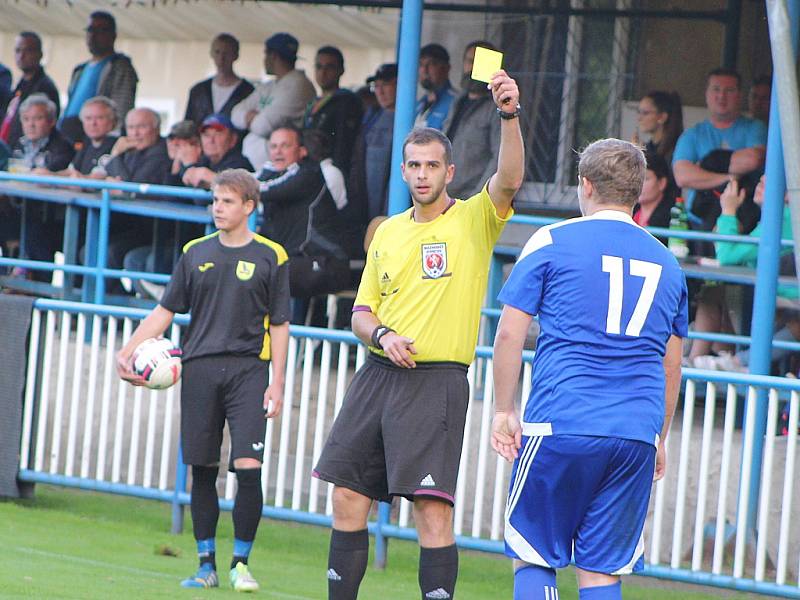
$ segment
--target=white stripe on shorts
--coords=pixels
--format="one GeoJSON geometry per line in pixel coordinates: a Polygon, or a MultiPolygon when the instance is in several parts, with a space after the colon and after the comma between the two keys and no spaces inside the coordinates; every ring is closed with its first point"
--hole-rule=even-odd
{"type": "Polygon", "coordinates": [[[530,438],[522,455],[518,466],[514,483],[507,502],[506,513],[506,519],[508,519],[519,498],[530,467],[543,439],[542,437],[530,438]]]}

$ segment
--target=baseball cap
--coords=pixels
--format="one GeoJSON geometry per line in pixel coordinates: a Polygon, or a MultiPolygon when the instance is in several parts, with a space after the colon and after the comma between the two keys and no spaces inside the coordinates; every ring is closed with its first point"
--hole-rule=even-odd
{"type": "Polygon", "coordinates": [[[377,80],[385,81],[386,80],[396,79],[398,74],[397,64],[393,63],[385,63],[380,65],[373,76],[367,78],[366,83],[372,83],[377,80]]]}
{"type": "Polygon", "coordinates": [[[286,60],[291,61],[296,60],[299,43],[297,39],[289,33],[282,32],[274,34],[265,41],[267,49],[275,52],[286,60]]]}
{"type": "Polygon", "coordinates": [[[201,133],[205,130],[210,128],[220,130],[224,129],[235,130],[234,126],[230,119],[227,115],[220,113],[214,113],[214,114],[207,116],[203,121],[199,129],[201,133]]]}
{"type": "Polygon", "coordinates": [[[184,120],[176,123],[172,126],[167,136],[168,139],[182,139],[186,140],[198,137],[198,130],[194,122],[190,120],[184,120]]]}

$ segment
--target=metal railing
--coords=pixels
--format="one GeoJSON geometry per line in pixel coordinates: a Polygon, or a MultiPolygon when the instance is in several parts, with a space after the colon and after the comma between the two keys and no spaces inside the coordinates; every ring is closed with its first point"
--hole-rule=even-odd
{"type": "MultiPolygon", "coordinates": [[[[684,393],[667,443],[670,454],[667,477],[655,486],[646,527],[648,542],[646,575],[800,599],[800,518],[796,509],[800,478],[795,477],[800,381],[688,369],[684,371],[684,393]],[[745,527],[754,432],[752,414],[746,415],[744,432],[738,428],[745,396],[751,414],[764,391],[768,418],[759,496],[757,535],[745,527]],[[786,409],[785,435],[778,435],[782,407],[786,409]]],[[[178,447],[177,386],[161,392],[132,387],[116,377],[114,355],[146,311],[50,300],[36,300],[31,327],[19,479],[162,500],[173,505],[175,530],[182,528],[182,506],[189,504],[186,467],[182,464],[178,447]]],[[[365,349],[350,332],[292,327],[283,416],[267,423],[262,481],[264,516],[326,526],[331,523],[331,486],[310,476],[331,424],[341,406],[347,384],[366,356],[365,349]]],[[[480,347],[469,371],[470,395],[455,506],[454,527],[460,547],[498,553],[503,551],[502,537],[509,466],[492,452],[488,444],[492,414],[492,349],[480,347]]],[[[409,502],[403,499],[392,508],[383,504],[369,530],[376,536],[377,561],[385,561],[386,538],[415,539],[409,502]]],[[[220,506],[232,510],[236,477],[228,472],[221,483],[220,506]]],[[[526,352],[520,398],[524,401],[529,393],[532,353],[526,352]]],[[[168,335],[178,343],[187,318],[179,315],[168,335]]]]}

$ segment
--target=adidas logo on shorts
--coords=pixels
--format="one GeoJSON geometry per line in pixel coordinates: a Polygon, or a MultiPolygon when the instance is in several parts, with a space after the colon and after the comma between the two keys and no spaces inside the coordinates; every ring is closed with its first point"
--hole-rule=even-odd
{"type": "Polygon", "coordinates": [[[437,589],[429,592],[425,594],[425,598],[432,600],[445,600],[451,598],[450,594],[442,588],[437,588],[437,589]]]}
{"type": "Polygon", "coordinates": [[[332,568],[330,568],[327,572],[327,579],[333,581],[341,581],[342,577],[332,568]]]}
{"type": "Polygon", "coordinates": [[[422,486],[426,486],[431,487],[436,485],[436,484],[431,474],[429,473],[420,481],[420,485],[422,486]]]}

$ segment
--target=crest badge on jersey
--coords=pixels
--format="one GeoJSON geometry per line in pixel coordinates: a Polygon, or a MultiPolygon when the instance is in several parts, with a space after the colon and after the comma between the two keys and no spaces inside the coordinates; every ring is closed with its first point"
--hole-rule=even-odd
{"type": "Polygon", "coordinates": [[[441,243],[435,243],[423,244],[421,256],[422,261],[423,279],[437,279],[451,274],[446,272],[447,268],[447,244],[443,242],[441,243]]]}
{"type": "Polygon", "coordinates": [[[247,261],[239,260],[236,269],[236,274],[237,278],[243,281],[246,281],[252,278],[255,270],[255,264],[247,261]]]}

